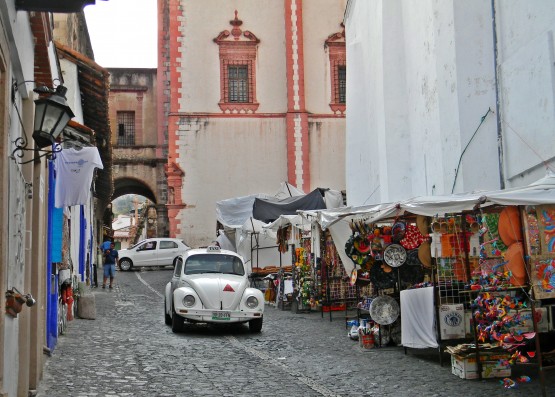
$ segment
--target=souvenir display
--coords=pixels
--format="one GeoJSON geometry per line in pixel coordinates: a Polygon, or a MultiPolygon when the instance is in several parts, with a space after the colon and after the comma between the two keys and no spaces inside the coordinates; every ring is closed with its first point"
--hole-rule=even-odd
{"type": "Polygon", "coordinates": [[[534,292],[535,299],[544,299],[555,298],[555,258],[545,256],[539,257],[531,259],[531,282],[534,292]]]}
{"type": "Polygon", "coordinates": [[[547,205],[543,206],[537,206],[538,214],[538,220],[540,228],[540,232],[542,248],[542,254],[555,254],[555,206],[551,205],[547,205]]]}
{"type": "Polygon", "coordinates": [[[496,213],[492,213],[488,214],[484,214],[483,218],[486,226],[487,227],[486,232],[488,242],[491,246],[490,256],[500,256],[507,248],[507,246],[502,242],[500,238],[498,229],[499,217],[500,215],[496,213]]]}
{"type": "Polygon", "coordinates": [[[397,301],[393,298],[389,296],[377,296],[372,302],[370,306],[370,315],[373,321],[381,325],[388,325],[393,323],[399,317],[400,311],[399,305],[397,301]]]}
{"type": "Polygon", "coordinates": [[[541,254],[540,234],[537,215],[535,206],[524,206],[524,219],[526,236],[527,250],[528,253],[533,256],[541,254]]]}

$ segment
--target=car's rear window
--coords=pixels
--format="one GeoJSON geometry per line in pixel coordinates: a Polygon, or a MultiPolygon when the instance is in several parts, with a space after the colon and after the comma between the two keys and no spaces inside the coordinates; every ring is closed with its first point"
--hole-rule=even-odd
{"type": "Polygon", "coordinates": [[[202,254],[198,255],[195,255],[188,257],[185,263],[185,268],[184,273],[188,275],[206,273],[218,273],[239,275],[243,276],[245,273],[243,264],[240,258],[232,255],[220,254],[202,254]]]}

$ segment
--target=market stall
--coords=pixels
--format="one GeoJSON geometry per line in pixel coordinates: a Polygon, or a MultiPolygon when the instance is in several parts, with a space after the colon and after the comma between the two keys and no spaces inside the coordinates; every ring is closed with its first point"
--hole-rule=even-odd
{"type": "Polygon", "coordinates": [[[396,305],[391,303],[372,309],[373,303],[386,296],[400,303],[401,337],[403,346],[417,348],[444,346],[454,341],[448,350],[452,355],[452,372],[464,378],[488,376],[506,377],[511,365],[522,363],[537,365],[543,386],[546,370],[552,367],[554,349],[553,326],[549,320],[555,301],[555,176],[549,173],[546,177],[526,187],[444,196],[421,197],[400,202],[357,208],[348,208],[318,212],[318,222],[324,230],[344,220],[352,224],[351,243],[336,248],[344,249],[356,264],[352,274],[354,280],[367,277],[375,285],[369,311],[377,324],[383,316],[388,323],[397,311],[396,305]],[[475,347],[470,350],[460,343],[460,339],[472,339],[475,347]],[[492,357],[506,357],[502,365],[492,364],[492,357]]]}

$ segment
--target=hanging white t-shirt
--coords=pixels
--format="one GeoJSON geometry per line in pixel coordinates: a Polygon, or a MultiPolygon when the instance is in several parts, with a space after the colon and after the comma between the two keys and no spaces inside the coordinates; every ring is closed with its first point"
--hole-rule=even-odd
{"type": "Polygon", "coordinates": [[[56,170],[55,207],[61,208],[65,206],[82,205],[87,203],[90,197],[92,180],[95,168],[104,169],[97,147],[86,147],[79,150],[73,148],[69,149],[64,149],[56,155],[54,162],[56,170]]]}

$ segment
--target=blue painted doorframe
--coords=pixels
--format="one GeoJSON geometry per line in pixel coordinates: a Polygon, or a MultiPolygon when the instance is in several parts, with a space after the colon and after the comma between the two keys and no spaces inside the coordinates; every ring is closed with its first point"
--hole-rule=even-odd
{"type": "Polygon", "coordinates": [[[49,188],[48,193],[47,228],[47,272],[46,285],[47,300],[46,339],[48,348],[53,350],[56,345],[58,336],[58,326],[57,322],[58,314],[58,277],[56,265],[53,262],[53,248],[55,216],[54,197],[55,199],[55,172],[53,162],[49,160],[49,188]]]}
{"type": "Polygon", "coordinates": [[[85,281],[86,275],[85,268],[86,240],[87,220],[85,216],[85,206],[81,204],[80,209],[80,231],[79,254],[79,273],[81,277],[80,281],[85,281]]]}

